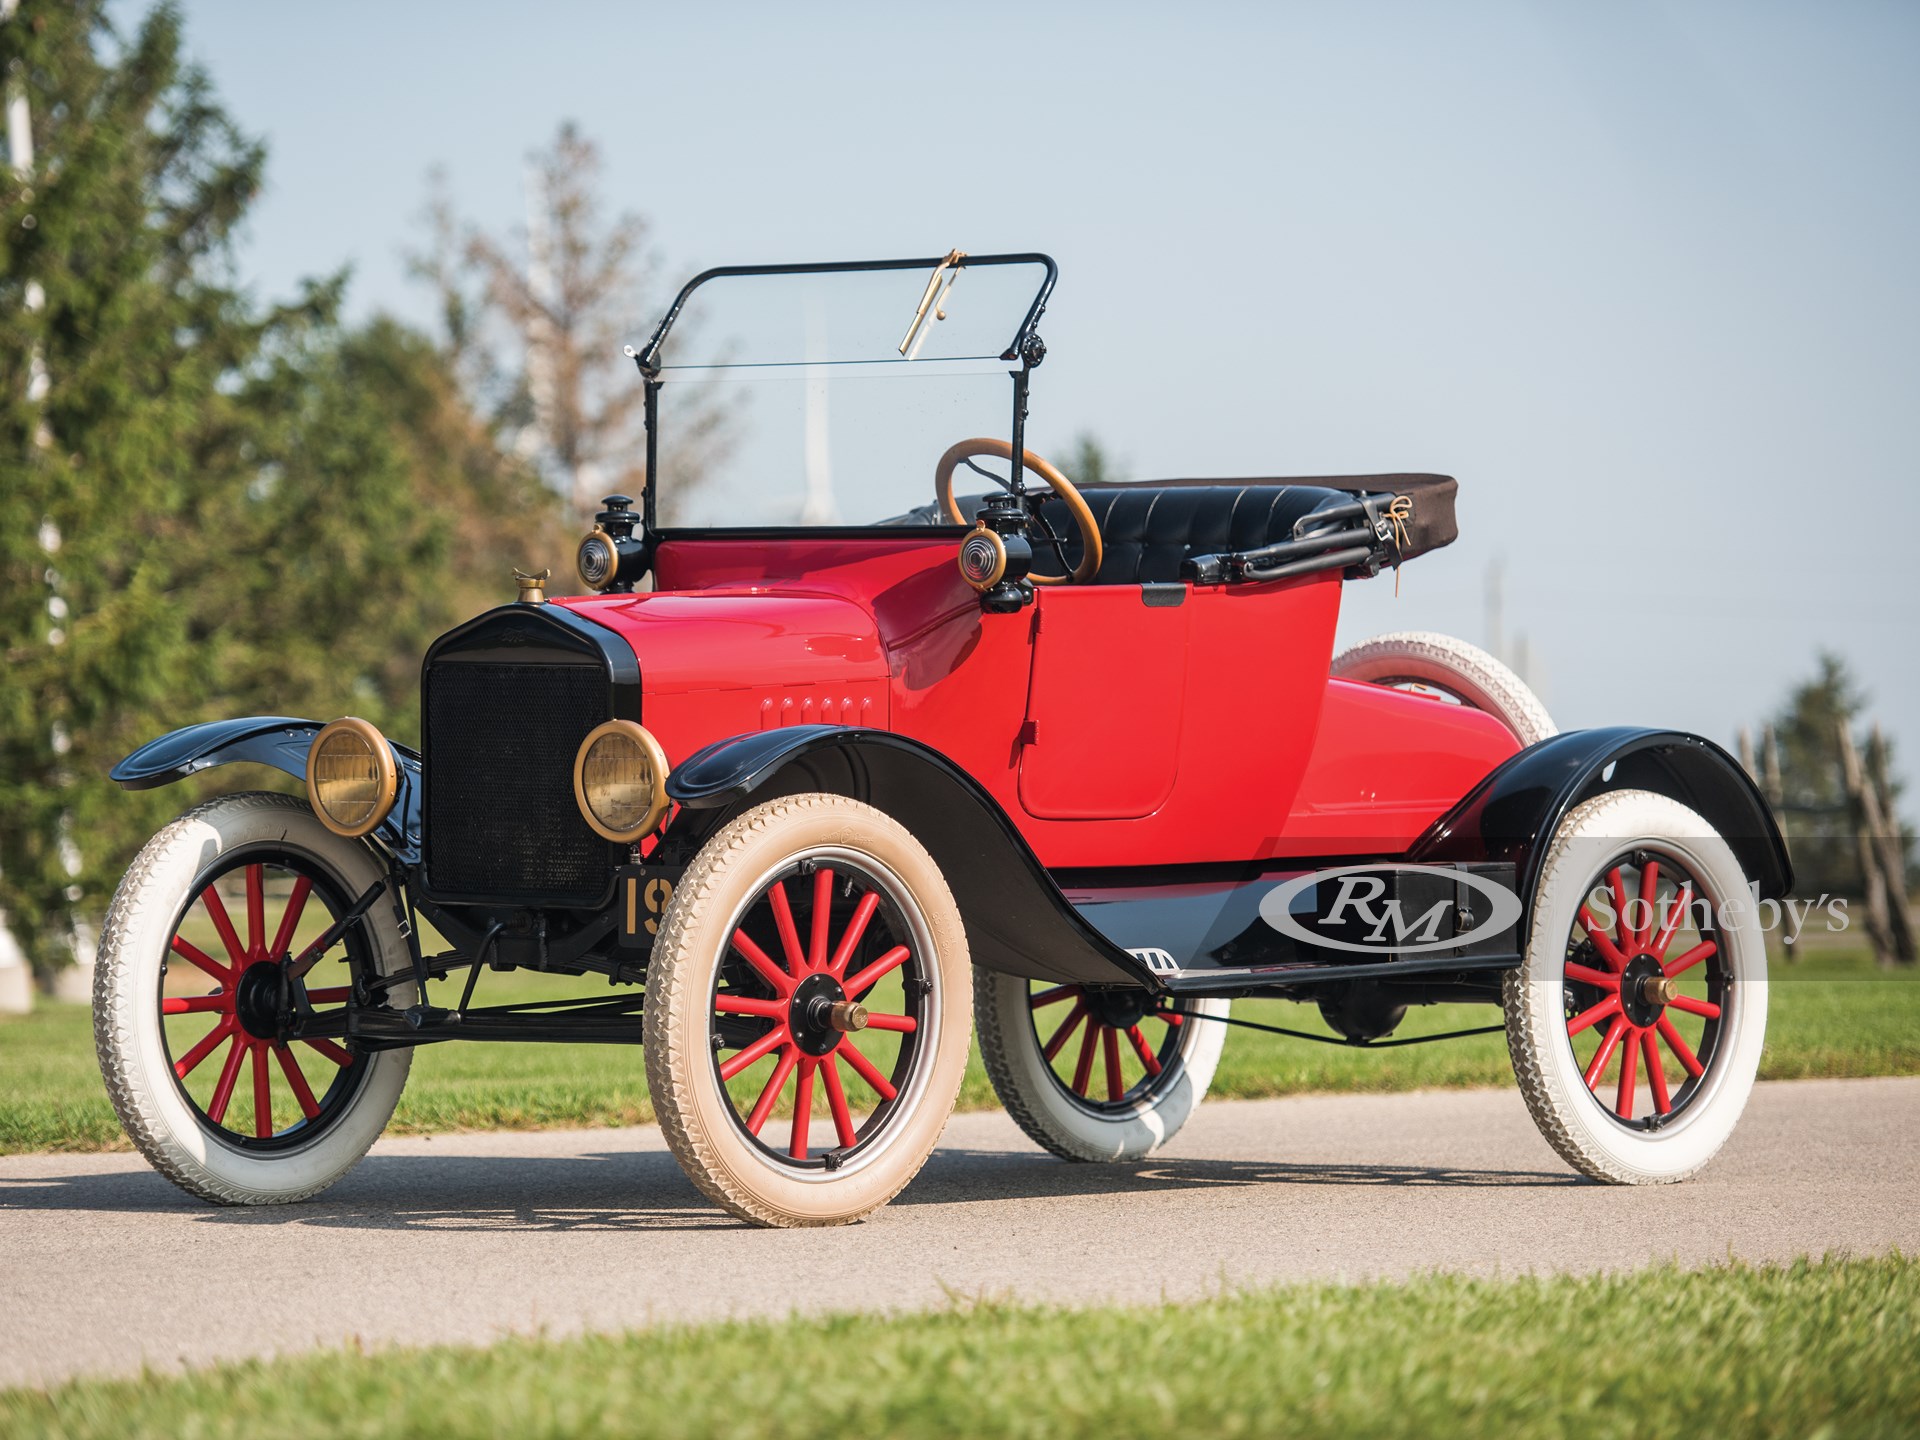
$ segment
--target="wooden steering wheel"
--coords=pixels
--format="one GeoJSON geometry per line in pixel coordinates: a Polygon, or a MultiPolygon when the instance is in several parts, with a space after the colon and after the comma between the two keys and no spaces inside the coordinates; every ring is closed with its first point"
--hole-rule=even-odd
{"type": "MultiPolygon", "coordinates": [[[[1034,574],[1029,577],[1034,584],[1088,583],[1099,570],[1103,556],[1103,545],[1097,521],[1082,495],[1058,469],[1030,450],[1023,450],[1023,468],[1039,475],[1066,506],[1083,541],[1083,556],[1071,575],[1053,576],[1034,574]]],[[[990,456],[1003,460],[1011,459],[1012,447],[1005,439],[977,437],[957,442],[942,455],[936,467],[935,486],[937,499],[944,514],[953,524],[966,525],[972,521],[960,512],[953,493],[953,475],[960,463],[977,456],[990,456]]]]}

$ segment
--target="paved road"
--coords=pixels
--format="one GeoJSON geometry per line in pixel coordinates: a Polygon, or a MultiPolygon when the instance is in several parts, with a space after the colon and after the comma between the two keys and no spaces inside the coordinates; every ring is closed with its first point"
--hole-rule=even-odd
{"type": "Polygon", "coordinates": [[[866,1224],[840,1230],[773,1232],[740,1228],[706,1205],[683,1179],[654,1129],[391,1140],[319,1201],[265,1211],[218,1210],[189,1200],[129,1155],[0,1158],[0,1386],[294,1350],[321,1343],[485,1341],[510,1332],[574,1330],[805,1309],[942,1305],[951,1292],[1073,1301],[1197,1296],[1232,1286],[1297,1278],[1395,1276],[1433,1267],[1482,1273],[1625,1268],[1672,1258],[1687,1262],[1920,1247],[1920,1079],[1784,1083],[1760,1087],[1738,1134],[1703,1178],[1684,1186],[1634,1190],[1597,1186],[1571,1176],[1538,1137],[1513,1091],[1210,1103],[1162,1157],[1135,1167],[1068,1166],[1036,1151],[1000,1113],[957,1116],[937,1154],[903,1197],[866,1224]]]}

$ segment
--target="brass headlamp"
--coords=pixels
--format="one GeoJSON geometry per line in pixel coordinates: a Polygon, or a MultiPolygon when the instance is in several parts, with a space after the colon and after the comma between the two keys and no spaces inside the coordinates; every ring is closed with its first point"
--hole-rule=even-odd
{"type": "Polygon", "coordinates": [[[669,805],[665,787],[669,767],[663,748],[651,733],[633,721],[612,719],[589,732],[577,751],[573,775],[574,793],[583,818],[596,833],[617,843],[632,843],[657,828],[669,805]]]}
{"type": "Polygon", "coordinates": [[[391,812],[397,795],[398,775],[391,747],[374,725],[356,717],[342,717],[321,728],[309,746],[306,768],[306,787],[310,806],[328,829],[343,837],[356,838],[370,834],[391,812]]]}

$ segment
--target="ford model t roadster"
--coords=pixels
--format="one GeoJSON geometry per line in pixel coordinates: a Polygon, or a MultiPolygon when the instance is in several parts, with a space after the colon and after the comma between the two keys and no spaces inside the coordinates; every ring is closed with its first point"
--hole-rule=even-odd
{"type": "Polygon", "coordinates": [[[1308,1001],[1337,1044],[1388,1044],[1410,1005],[1474,1001],[1500,1008],[1519,1088],[1548,1141],[1585,1175],[1619,1184],[1676,1181],[1700,1169],[1732,1130],[1757,1070],[1768,992],[1753,899],[1785,891],[1790,865],[1769,809],[1726,753],[1693,734],[1622,727],[1558,734],[1523,683],[1488,656],[1442,636],[1394,635],[1333,655],[1342,588],[1454,539],[1454,481],[1434,475],[1078,483],[1026,447],[1028,399],[1056,268],[1047,256],[951,254],[941,259],[711,270],[688,283],[636,359],[647,421],[644,493],[610,497],[576,557],[587,595],[547,600],[541,582],[437,639],[424,658],[419,752],[359,721],[261,717],[194,726],[148,743],[113,771],[135,789],[242,760],[303,777],[306,794],[230,793],[183,814],[143,849],[113,898],[97,969],[96,1038],[108,1089],[130,1135],[157,1168],[197,1196],[246,1205],[302,1199],[342,1176],[384,1127],[421,1044],[483,1040],[640,1043],[652,1101],[672,1149],[700,1190],[740,1218],[775,1226],[849,1222],[887,1202],[926,1160],[954,1103],[973,1032],[1005,1108],[1034,1141],[1071,1161],[1137,1160],[1175,1134],[1209,1086],[1236,997],[1308,1001]],[[706,384],[753,392],[728,412],[749,418],[728,465],[678,492],[666,406],[706,384]],[[592,978],[577,999],[486,1003],[482,973],[513,968],[592,978]],[[902,378],[931,372],[993,406],[963,428],[902,378]],[[754,449],[788,393],[805,442],[779,455],[754,449]],[[877,401],[862,421],[822,398],[840,380],[877,401]]]}

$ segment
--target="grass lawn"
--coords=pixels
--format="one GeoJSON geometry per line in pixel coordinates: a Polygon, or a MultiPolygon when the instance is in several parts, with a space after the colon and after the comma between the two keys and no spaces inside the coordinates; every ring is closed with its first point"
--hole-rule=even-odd
{"type": "MultiPolygon", "coordinates": [[[[390,1133],[632,1124],[651,1120],[640,1052],[619,1047],[447,1043],[421,1048],[390,1133]]],[[[1920,975],[1876,970],[1863,952],[1837,950],[1810,956],[1794,967],[1775,966],[1763,1078],[1920,1074],[1920,975]]],[[[112,1149],[126,1144],[97,1074],[87,1007],[44,1003],[32,1016],[0,1018],[0,1152],[112,1149]]],[[[1511,1084],[1510,1070],[1500,1034],[1369,1053],[1231,1029],[1212,1095],[1234,1097],[1511,1084]]],[[[603,983],[536,976],[487,974],[476,1000],[498,1002],[608,989],[603,983]]],[[[1445,1006],[1413,1011],[1398,1034],[1431,1033],[1495,1023],[1498,1013],[1489,1008],[1445,1006]]],[[[1312,1007],[1269,1001],[1237,1004],[1235,1015],[1303,1029],[1321,1029],[1312,1007]]],[[[959,1102],[963,1108],[990,1108],[996,1101],[975,1057],[959,1102]]]]}
{"type": "Polygon", "coordinates": [[[667,1329],[564,1341],[510,1340],[489,1348],[321,1354],[127,1382],[78,1381],[51,1393],[0,1392],[0,1432],[12,1436],[495,1436],[1020,1436],[1471,1435],[1689,1436],[1913,1435],[1920,1424],[1920,1261],[1897,1256],[1765,1268],[1665,1269],[1624,1276],[1483,1281],[1436,1275],[1401,1284],[1303,1286],[1240,1294],[1191,1305],[1072,1310],[977,1304],[908,1317],[857,1316],[667,1329]]]}

